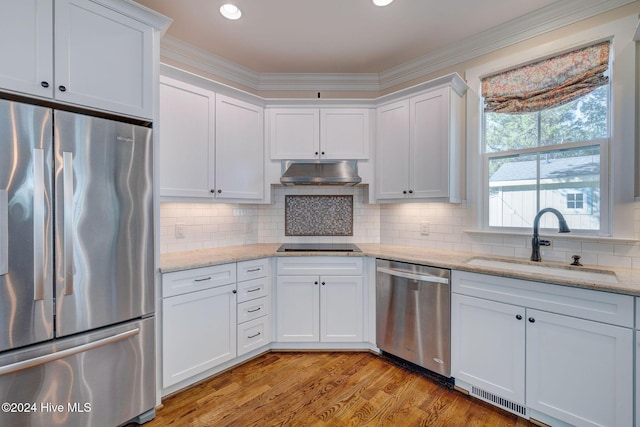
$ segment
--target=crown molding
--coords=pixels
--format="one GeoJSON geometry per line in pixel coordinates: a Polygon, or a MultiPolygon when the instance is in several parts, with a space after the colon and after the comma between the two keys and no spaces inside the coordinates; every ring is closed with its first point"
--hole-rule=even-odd
{"type": "Polygon", "coordinates": [[[329,90],[342,91],[379,91],[400,85],[483,55],[529,39],[631,3],[638,0],[563,0],[521,17],[475,35],[458,43],[453,44],[416,59],[379,73],[260,73],[227,60],[168,35],[164,36],[161,42],[161,56],[165,57],[215,75],[257,91],[329,90]]]}
{"type": "Polygon", "coordinates": [[[415,60],[402,64],[380,73],[380,89],[386,89],[472,59],[566,26],[628,4],[636,0],[568,0],[561,1],[501,25],[477,34],[470,38],[438,50],[415,60]]]}
{"type": "Polygon", "coordinates": [[[99,4],[112,10],[125,15],[136,20],[151,26],[162,34],[164,34],[174,20],[161,14],[154,10],[139,4],[132,0],[117,1],[111,0],[91,0],[95,3],[99,4]]]}
{"type": "Polygon", "coordinates": [[[242,85],[255,90],[260,90],[260,73],[227,60],[221,57],[182,41],[170,35],[165,35],[161,41],[161,56],[174,60],[228,80],[242,85]]]}
{"type": "Polygon", "coordinates": [[[261,73],[260,80],[259,90],[315,90],[358,91],[378,91],[380,87],[379,73],[305,73],[301,74],[297,73],[261,73]]]}

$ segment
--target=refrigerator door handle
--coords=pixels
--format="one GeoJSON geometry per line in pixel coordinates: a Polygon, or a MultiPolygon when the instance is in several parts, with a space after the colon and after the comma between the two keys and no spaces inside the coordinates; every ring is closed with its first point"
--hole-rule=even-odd
{"type": "Polygon", "coordinates": [[[73,282],[73,228],[74,224],[73,201],[73,153],[69,152],[63,152],[63,220],[64,224],[63,249],[64,296],[73,294],[74,283],[73,282]]]}
{"type": "Polygon", "coordinates": [[[45,251],[46,247],[45,238],[45,183],[44,160],[44,150],[40,149],[33,149],[34,178],[33,195],[33,244],[34,266],[34,300],[44,300],[45,277],[45,251]]]}
{"type": "Polygon", "coordinates": [[[0,190],[0,276],[8,274],[8,195],[6,190],[0,190]]]}
{"type": "Polygon", "coordinates": [[[86,352],[103,346],[108,345],[122,341],[138,335],[140,331],[139,327],[129,331],[123,332],[112,336],[57,352],[51,353],[45,355],[7,365],[0,367],[0,376],[3,375],[41,365],[70,356],[80,353],[86,352]]]}

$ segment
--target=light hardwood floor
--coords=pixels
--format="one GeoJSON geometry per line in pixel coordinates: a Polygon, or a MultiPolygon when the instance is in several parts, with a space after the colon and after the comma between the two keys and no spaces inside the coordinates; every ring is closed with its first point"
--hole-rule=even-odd
{"type": "Polygon", "coordinates": [[[165,399],[155,419],[144,427],[175,426],[376,426],[519,426],[532,426],[528,421],[446,387],[424,374],[407,369],[374,354],[363,352],[276,352],[268,353],[165,399]]]}

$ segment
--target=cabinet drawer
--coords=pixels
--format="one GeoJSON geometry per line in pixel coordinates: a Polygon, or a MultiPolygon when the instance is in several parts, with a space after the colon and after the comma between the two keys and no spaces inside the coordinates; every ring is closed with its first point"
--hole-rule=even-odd
{"type": "Polygon", "coordinates": [[[162,287],[163,291],[162,296],[164,298],[187,293],[235,283],[236,279],[236,264],[228,264],[187,270],[163,274],[162,279],[162,287]]]}
{"type": "Polygon", "coordinates": [[[362,275],[363,271],[363,258],[354,256],[344,257],[317,257],[281,257],[277,259],[277,275],[336,275],[343,276],[362,275]]]}
{"type": "Polygon", "coordinates": [[[237,330],[237,336],[238,340],[237,345],[237,354],[240,356],[252,350],[269,344],[271,340],[271,316],[266,316],[261,318],[238,325],[237,330]]]}
{"type": "Polygon", "coordinates": [[[237,279],[239,282],[242,281],[250,280],[268,276],[270,271],[269,264],[269,259],[258,259],[260,260],[255,260],[239,262],[237,264],[237,279]]]}
{"type": "Polygon", "coordinates": [[[237,323],[240,324],[270,314],[270,299],[267,297],[263,297],[255,300],[248,301],[238,304],[237,309],[237,323]]]}
{"type": "Polygon", "coordinates": [[[261,278],[238,283],[237,287],[238,291],[237,298],[238,303],[252,300],[266,296],[270,294],[270,280],[267,276],[263,278],[261,278]]]}
{"type": "Polygon", "coordinates": [[[545,311],[632,328],[634,324],[634,297],[625,295],[559,285],[549,284],[482,274],[457,271],[452,271],[452,292],[545,311]]]}

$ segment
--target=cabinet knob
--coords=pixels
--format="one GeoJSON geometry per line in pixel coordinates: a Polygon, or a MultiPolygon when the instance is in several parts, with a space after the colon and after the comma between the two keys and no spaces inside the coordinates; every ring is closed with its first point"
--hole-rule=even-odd
{"type": "Polygon", "coordinates": [[[535,323],[535,318],[531,317],[529,317],[528,320],[530,323],[535,323]]]}
{"type": "Polygon", "coordinates": [[[64,92],[66,92],[67,88],[65,86],[61,85],[58,87],[59,91],[64,92]]]}
{"type": "Polygon", "coordinates": [[[515,316],[517,320],[522,320],[523,316],[522,318],[522,315],[519,314],[515,316]]]}
{"type": "Polygon", "coordinates": [[[315,153],[316,156],[320,154],[319,153],[317,150],[315,153]]]}
{"type": "Polygon", "coordinates": [[[413,194],[413,190],[409,190],[409,194],[413,194]]]}
{"type": "Polygon", "coordinates": [[[43,81],[40,83],[43,88],[47,88],[49,87],[49,83],[45,81],[43,81]]]}
{"type": "Polygon", "coordinates": [[[320,285],[325,286],[325,282],[324,281],[320,283],[322,284],[320,285]]]}
{"type": "Polygon", "coordinates": [[[217,190],[218,194],[219,194],[223,191],[220,189],[217,190]]]}
{"type": "Polygon", "coordinates": [[[237,292],[237,290],[235,289],[231,291],[233,292],[231,293],[236,294],[237,292]]]}
{"type": "Polygon", "coordinates": [[[316,281],[315,280],[314,285],[318,285],[318,281],[316,281]]]}
{"type": "Polygon", "coordinates": [[[322,150],[321,155],[323,155],[324,157],[325,153],[324,150],[323,152],[322,150]]]}
{"type": "Polygon", "coordinates": [[[405,190],[404,189],[402,193],[404,194],[407,194],[407,191],[405,190]]]}
{"type": "Polygon", "coordinates": [[[211,189],[210,192],[210,193],[214,194],[215,193],[215,189],[211,189]]]}

